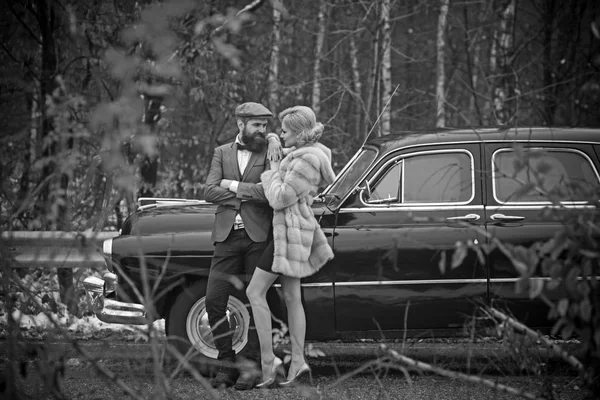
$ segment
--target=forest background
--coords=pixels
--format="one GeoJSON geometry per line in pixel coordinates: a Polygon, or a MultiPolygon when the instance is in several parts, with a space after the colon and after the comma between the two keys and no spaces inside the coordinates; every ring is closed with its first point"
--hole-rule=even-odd
{"type": "MultiPolygon", "coordinates": [[[[291,105],[310,105],[327,128],[322,141],[333,150],[334,169],[339,172],[367,137],[443,127],[530,126],[534,125],[600,127],[600,3],[596,0],[237,0],[137,0],[0,0],[0,35],[0,231],[37,230],[64,231],[117,230],[136,205],[136,198],[147,196],[201,199],[214,147],[233,139],[236,133],[233,110],[244,101],[260,101],[276,113],[291,105]]],[[[58,268],[57,275],[64,304],[72,304],[73,269],[58,268]]],[[[595,335],[582,342],[591,356],[589,382],[598,382],[595,335]]],[[[580,326],[577,312],[563,330],[580,326]]],[[[50,286],[44,281],[26,274],[25,278],[41,286],[50,286]]],[[[11,275],[10,263],[4,263],[3,276],[11,275]]],[[[3,293],[10,293],[8,281],[3,280],[3,293]]],[[[576,231],[587,237],[587,225],[576,231]]],[[[269,130],[278,131],[275,119],[269,130]]],[[[589,324],[597,331],[597,318],[589,324]]],[[[580,239],[574,246],[590,244],[580,239]]],[[[2,261],[8,260],[1,245],[2,261]]]]}
{"type": "MultiPolygon", "coordinates": [[[[593,0],[394,0],[362,1],[355,0],[137,1],[2,0],[0,7],[3,16],[0,58],[0,180],[1,230],[57,230],[72,231],[118,229],[139,196],[203,199],[203,188],[214,147],[233,139],[236,131],[233,115],[235,106],[246,101],[261,101],[275,113],[296,104],[310,105],[327,128],[322,141],[333,150],[335,171],[341,169],[369,135],[383,135],[437,127],[462,127],[512,125],[600,126],[600,47],[599,32],[600,4],[593,0]]],[[[278,129],[275,119],[270,130],[278,129]]]]}

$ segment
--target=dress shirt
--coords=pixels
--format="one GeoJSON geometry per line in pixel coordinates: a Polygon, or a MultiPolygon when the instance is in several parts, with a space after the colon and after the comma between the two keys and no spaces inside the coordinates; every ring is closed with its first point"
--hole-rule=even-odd
{"type": "MultiPolygon", "coordinates": [[[[241,174],[243,175],[244,173],[252,153],[248,150],[237,150],[237,156],[238,166],[241,174]]],[[[230,190],[237,193],[237,190],[239,183],[238,181],[233,181],[230,185],[230,190]]],[[[238,134],[235,141],[236,144],[243,144],[238,134]]]]}
{"type": "MultiPolygon", "coordinates": [[[[237,159],[240,172],[243,176],[245,170],[247,166],[252,153],[248,150],[241,150],[237,149],[237,159]]],[[[237,189],[240,181],[233,181],[230,185],[230,190],[237,193],[237,189]]],[[[239,213],[237,213],[235,219],[235,223],[238,225],[244,223],[239,213]]],[[[239,133],[235,141],[236,144],[242,144],[242,142],[239,133]]]]}

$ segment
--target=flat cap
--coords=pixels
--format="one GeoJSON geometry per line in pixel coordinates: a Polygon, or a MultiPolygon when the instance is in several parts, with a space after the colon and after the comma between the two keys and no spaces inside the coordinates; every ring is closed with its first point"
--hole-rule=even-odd
{"type": "Polygon", "coordinates": [[[251,102],[246,102],[236,107],[235,112],[235,117],[245,117],[266,118],[270,118],[273,116],[271,112],[268,108],[259,103],[251,102]]]}

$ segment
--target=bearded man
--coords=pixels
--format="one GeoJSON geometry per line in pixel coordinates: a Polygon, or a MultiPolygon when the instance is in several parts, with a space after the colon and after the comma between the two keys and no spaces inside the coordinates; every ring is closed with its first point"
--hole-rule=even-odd
{"type": "MultiPolygon", "coordinates": [[[[220,146],[215,149],[205,188],[205,200],[218,204],[211,238],[215,246],[207,287],[206,300],[207,313],[220,363],[218,371],[211,384],[216,388],[234,386],[239,390],[247,390],[253,388],[259,375],[251,373],[247,366],[240,371],[240,361],[232,347],[232,334],[226,314],[229,295],[234,294],[247,304],[245,289],[241,284],[249,282],[259,259],[268,242],[272,227],[272,210],[268,204],[261,184],[260,175],[268,168],[267,151],[267,126],[272,114],[266,107],[259,103],[249,102],[238,106],[235,111],[238,134],[233,142],[220,146]]],[[[247,346],[242,355],[246,359],[259,364],[259,344],[251,312],[251,319],[247,346]]],[[[279,147],[277,135],[271,134],[279,147]]]]}

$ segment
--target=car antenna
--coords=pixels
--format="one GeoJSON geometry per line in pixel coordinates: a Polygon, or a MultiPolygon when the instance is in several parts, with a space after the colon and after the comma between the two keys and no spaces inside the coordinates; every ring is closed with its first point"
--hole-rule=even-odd
{"type": "Polygon", "coordinates": [[[370,136],[380,119],[388,105],[390,104],[393,97],[398,88],[399,88],[400,84],[398,84],[392,93],[390,97],[384,106],[384,107],[380,113],[366,137],[361,146],[361,148],[363,147],[370,137],[370,136]]]}

